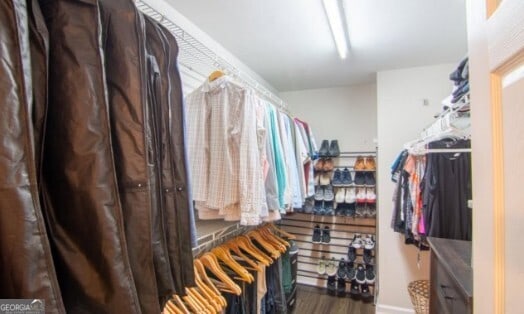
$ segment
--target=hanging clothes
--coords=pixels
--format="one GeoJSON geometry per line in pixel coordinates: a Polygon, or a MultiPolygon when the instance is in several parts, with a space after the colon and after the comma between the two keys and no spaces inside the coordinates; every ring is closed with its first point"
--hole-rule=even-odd
{"type": "Polygon", "coordinates": [[[44,299],[47,311],[51,313],[65,313],[54,264],[39,196],[40,168],[41,149],[43,142],[43,128],[45,124],[47,105],[46,77],[48,72],[48,35],[37,1],[16,1],[8,0],[0,2],[0,54],[2,58],[0,65],[0,76],[2,80],[0,87],[0,125],[2,139],[0,143],[0,218],[0,277],[2,281],[0,288],[0,295],[4,298],[44,299]],[[35,80],[34,86],[31,79],[35,80]]]}

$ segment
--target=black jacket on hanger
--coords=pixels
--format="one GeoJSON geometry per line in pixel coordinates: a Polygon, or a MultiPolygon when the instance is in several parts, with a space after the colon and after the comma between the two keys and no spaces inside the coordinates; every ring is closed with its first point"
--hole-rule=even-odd
{"type": "Polygon", "coordinates": [[[46,209],[58,276],[67,313],[142,313],[129,260],[115,167],[112,143],[102,47],[100,12],[97,0],[41,0],[42,11],[50,34],[50,50],[49,103],[43,166],[44,173],[46,209]]]}
{"type": "Polygon", "coordinates": [[[45,120],[45,80],[47,68],[47,33],[42,22],[42,17],[36,1],[12,0],[0,1],[0,54],[2,58],[0,65],[0,133],[2,137],[0,144],[0,253],[0,277],[3,281],[0,285],[0,298],[13,298],[44,299],[47,313],[65,313],[41,208],[38,189],[39,159],[43,125],[45,120]],[[44,78],[38,85],[32,86],[32,76],[38,79],[44,78]],[[33,40],[30,46],[29,37],[33,40]]]}

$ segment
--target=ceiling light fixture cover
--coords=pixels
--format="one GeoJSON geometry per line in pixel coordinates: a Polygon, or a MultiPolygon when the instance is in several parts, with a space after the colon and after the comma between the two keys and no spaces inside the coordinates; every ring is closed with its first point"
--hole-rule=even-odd
{"type": "Polygon", "coordinates": [[[348,52],[348,41],[346,35],[344,24],[343,10],[341,10],[341,5],[340,0],[322,0],[324,7],[330,26],[331,31],[339,54],[341,59],[346,59],[348,52]]]}

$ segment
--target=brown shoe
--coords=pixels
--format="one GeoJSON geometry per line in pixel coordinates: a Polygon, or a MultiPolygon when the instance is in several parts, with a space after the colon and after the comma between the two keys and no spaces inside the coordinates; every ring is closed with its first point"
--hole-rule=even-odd
{"type": "Polygon", "coordinates": [[[334,168],[334,163],[332,159],[330,158],[326,159],[325,159],[323,167],[323,170],[327,172],[328,171],[332,171],[334,168]]]}
{"type": "Polygon", "coordinates": [[[365,169],[368,170],[375,170],[376,168],[375,158],[372,156],[367,156],[365,159],[365,169]]]}
{"type": "Polygon", "coordinates": [[[314,164],[314,170],[318,171],[322,171],[324,166],[324,159],[317,159],[314,164]]]}
{"type": "Polygon", "coordinates": [[[354,170],[358,170],[357,171],[361,170],[365,170],[365,162],[364,157],[360,156],[359,155],[356,159],[354,166],[354,170]]]}

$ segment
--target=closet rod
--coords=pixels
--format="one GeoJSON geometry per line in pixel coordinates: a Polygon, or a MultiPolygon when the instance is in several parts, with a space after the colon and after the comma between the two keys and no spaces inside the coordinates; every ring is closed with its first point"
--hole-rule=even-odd
{"type": "Polygon", "coordinates": [[[471,153],[471,148],[458,148],[454,149],[426,149],[421,152],[423,153],[471,153]]]}
{"type": "MultiPolygon", "coordinates": [[[[260,95],[264,96],[268,100],[274,105],[289,114],[287,105],[284,101],[269,90],[248,74],[241,71],[219,55],[213,50],[189,34],[164,14],[159,12],[144,0],[135,0],[136,7],[143,13],[158,21],[168,29],[175,37],[180,47],[179,63],[183,64],[185,67],[201,75],[203,74],[195,70],[195,67],[201,67],[206,66],[215,70],[219,69],[224,71],[228,74],[233,76],[242,83],[256,91],[260,95]],[[199,62],[193,66],[192,62],[199,62]]],[[[203,75],[206,77],[211,71],[203,75]]]]}
{"type": "MultiPolygon", "coordinates": [[[[339,155],[372,155],[376,155],[376,151],[353,151],[355,152],[348,151],[344,151],[339,153],[341,154],[339,155]]],[[[337,156],[340,157],[351,157],[349,156],[337,156]]]]}

